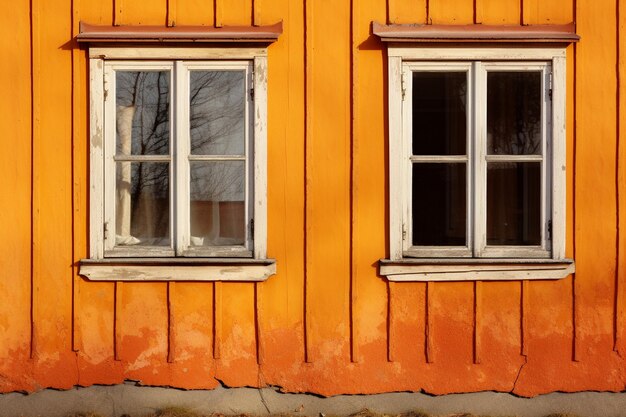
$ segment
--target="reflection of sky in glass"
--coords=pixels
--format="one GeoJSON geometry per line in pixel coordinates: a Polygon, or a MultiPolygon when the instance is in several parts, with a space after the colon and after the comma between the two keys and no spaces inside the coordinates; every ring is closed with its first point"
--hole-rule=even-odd
{"type": "MultiPolygon", "coordinates": [[[[245,239],[246,166],[245,125],[246,119],[245,70],[189,70],[189,97],[182,98],[189,101],[189,136],[177,137],[175,141],[190,141],[190,153],[208,160],[189,162],[189,175],[190,195],[177,197],[189,199],[191,212],[193,245],[241,245],[245,239]],[[222,161],[210,160],[224,156],[238,160],[222,161]]],[[[170,197],[169,176],[170,162],[125,161],[125,156],[160,156],[170,161],[171,89],[171,71],[116,71],[116,169],[117,173],[116,234],[117,245],[169,245],[169,205],[170,197]]]]}
{"type": "Polygon", "coordinates": [[[170,126],[170,71],[116,71],[116,99],[118,123],[117,154],[128,154],[128,148],[124,146],[125,139],[120,137],[120,117],[132,117],[132,129],[130,149],[132,155],[163,155],[169,153],[170,126]]]}
{"type": "Polygon", "coordinates": [[[221,70],[219,71],[190,71],[190,123],[191,153],[195,155],[244,155],[244,108],[244,71],[227,71],[221,70]]]}

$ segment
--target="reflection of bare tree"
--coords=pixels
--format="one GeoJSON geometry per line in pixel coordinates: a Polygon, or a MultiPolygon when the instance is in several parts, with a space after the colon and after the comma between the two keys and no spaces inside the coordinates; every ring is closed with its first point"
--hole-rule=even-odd
{"type": "MultiPolygon", "coordinates": [[[[169,151],[170,90],[169,85],[169,71],[141,72],[123,72],[119,71],[116,80],[116,98],[118,126],[117,155],[122,158],[126,155],[167,155],[169,151]]],[[[118,184],[118,210],[117,233],[122,236],[157,237],[168,237],[169,179],[167,173],[169,164],[143,162],[133,163],[126,161],[119,163],[118,184]]]]}
{"type": "MultiPolygon", "coordinates": [[[[240,71],[192,71],[190,77],[190,126],[191,154],[211,157],[220,155],[244,158],[244,125],[245,121],[244,84],[244,73],[240,71]]],[[[206,160],[191,163],[191,234],[200,237],[195,243],[203,245],[241,244],[244,232],[244,185],[245,165],[243,161],[217,161],[206,160]]]]}
{"type": "MultiPolygon", "coordinates": [[[[540,217],[541,211],[541,164],[537,162],[488,162],[487,187],[487,210],[488,214],[487,241],[489,245],[540,245],[541,235],[540,217]]],[[[542,154],[541,115],[542,105],[541,72],[488,72],[488,143],[489,153],[503,155],[538,155],[542,154]]]]}
{"type": "Polygon", "coordinates": [[[491,153],[507,155],[525,155],[541,153],[541,72],[489,72],[488,77],[488,130],[490,143],[489,147],[491,153]]]}
{"type": "MultiPolygon", "coordinates": [[[[124,239],[133,236],[144,240],[169,237],[170,103],[170,71],[117,71],[116,76],[117,136],[116,152],[118,161],[117,190],[117,222],[116,233],[129,244],[139,243],[136,238],[124,239]],[[162,156],[162,162],[136,162],[124,161],[124,156],[162,156]]],[[[244,155],[244,87],[242,71],[192,71],[190,79],[190,118],[189,123],[192,153],[198,155],[244,155]]],[[[226,201],[231,200],[243,201],[243,180],[244,170],[232,169],[231,165],[218,168],[212,163],[210,169],[203,167],[197,177],[197,184],[192,183],[192,200],[226,201]]]]}
{"type": "Polygon", "coordinates": [[[243,72],[223,71],[192,71],[190,77],[190,124],[191,150],[192,154],[243,154],[244,111],[243,88],[243,72]]]}

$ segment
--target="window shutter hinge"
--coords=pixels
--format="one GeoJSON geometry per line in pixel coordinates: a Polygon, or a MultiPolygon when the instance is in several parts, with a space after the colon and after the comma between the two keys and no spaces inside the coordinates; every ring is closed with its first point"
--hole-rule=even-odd
{"type": "Polygon", "coordinates": [[[103,78],[103,91],[104,101],[106,101],[108,96],[107,79],[106,74],[103,78]]]}
{"type": "Polygon", "coordinates": [[[405,98],[406,91],[405,84],[405,79],[404,72],[401,76],[401,84],[402,100],[406,99],[405,98]]]}
{"type": "Polygon", "coordinates": [[[403,227],[402,234],[402,240],[404,241],[406,238],[406,231],[403,227]]]}
{"type": "Polygon", "coordinates": [[[250,232],[253,237],[254,235],[254,219],[251,219],[250,222],[250,232]]]}
{"type": "Polygon", "coordinates": [[[250,88],[250,92],[249,90],[251,100],[254,101],[254,95],[255,79],[255,75],[254,70],[251,71],[250,88]]]}
{"type": "Polygon", "coordinates": [[[103,226],[103,231],[104,239],[105,241],[108,237],[108,222],[105,222],[103,226]]]}
{"type": "Polygon", "coordinates": [[[548,238],[550,241],[552,238],[552,222],[550,219],[547,224],[547,228],[548,238]]]}
{"type": "Polygon", "coordinates": [[[552,100],[553,90],[553,75],[551,71],[549,74],[549,87],[548,85],[549,91],[549,99],[552,100]]]}

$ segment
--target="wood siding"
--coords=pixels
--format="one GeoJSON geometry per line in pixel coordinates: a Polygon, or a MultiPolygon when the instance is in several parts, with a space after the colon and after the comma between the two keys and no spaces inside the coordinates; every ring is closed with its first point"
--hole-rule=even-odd
{"type": "Polygon", "coordinates": [[[0,78],[4,87],[0,105],[0,176],[3,186],[0,207],[0,392],[118,383],[130,378],[144,384],[192,388],[275,385],[286,391],[331,394],[421,390],[436,394],[485,390],[508,391],[527,396],[553,391],[603,390],[622,391],[626,385],[626,86],[626,6],[619,0],[386,0],[319,1],[307,0],[34,0],[16,3],[0,19],[0,78]],[[577,274],[558,281],[432,283],[389,283],[377,275],[377,260],[388,256],[387,67],[385,47],[371,32],[371,23],[519,24],[576,22],[581,42],[567,48],[567,256],[576,258],[577,274]],[[80,20],[95,24],[198,25],[264,25],[283,21],[284,33],[268,50],[268,256],[277,259],[277,274],[264,283],[206,283],[88,282],[77,274],[77,262],[88,255],[89,212],[88,65],[86,50],[74,42],[80,20]]]}

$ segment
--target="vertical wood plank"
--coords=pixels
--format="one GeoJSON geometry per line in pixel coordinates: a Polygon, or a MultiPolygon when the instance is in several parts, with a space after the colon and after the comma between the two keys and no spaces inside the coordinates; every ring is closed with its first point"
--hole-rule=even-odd
{"type": "Polygon", "coordinates": [[[113,343],[114,361],[121,361],[122,332],[122,322],[123,290],[124,282],[114,282],[114,293],[113,308],[114,312],[113,317],[113,343]]]}
{"type": "Polygon", "coordinates": [[[259,382],[258,366],[256,357],[257,345],[255,324],[254,283],[232,283],[222,283],[221,306],[217,306],[222,310],[221,350],[215,376],[227,386],[235,386],[239,385],[250,386],[257,386],[259,382]]]}
{"type": "Polygon", "coordinates": [[[11,12],[0,15],[0,27],[4,31],[0,41],[0,48],[4,56],[0,63],[0,78],[3,82],[3,97],[0,101],[0,122],[4,128],[4,134],[0,136],[0,147],[6,151],[0,152],[0,178],[3,178],[3,192],[0,198],[0,225],[4,238],[0,240],[0,271],[0,367],[0,374],[7,376],[0,379],[0,392],[34,389],[28,381],[31,373],[27,362],[30,356],[31,308],[31,157],[31,109],[30,22],[29,2],[21,2],[11,6],[11,12]]]}
{"type": "Polygon", "coordinates": [[[377,265],[371,262],[387,253],[386,240],[385,213],[388,202],[387,198],[380,198],[385,195],[386,153],[385,128],[384,112],[386,107],[385,84],[385,61],[378,51],[384,47],[376,38],[370,38],[371,21],[384,21],[386,14],[384,4],[375,0],[360,0],[352,2],[351,101],[351,208],[352,212],[351,227],[351,327],[352,331],[351,356],[352,361],[374,366],[387,360],[387,287],[385,282],[377,277],[377,265]]]}
{"type": "Polygon", "coordinates": [[[252,0],[252,6],[253,10],[252,23],[255,26],[259,26],[264,19],[264,2],[262,1],[256,0],[252,0]]]}
{"type": "MultiPolygon", "coordinates": [[[[116,24],[121,25],[160,25],[162,26],[167,24],[167,0],[145,0],[137,1],[123,0],[119,8],[115,10],[116,16],[116,24]]],[[[114,0],[119,3],[122,0],[114,0]]]]}
{"type": "Polygon", "coordinates": [[[520,330],[521,343],[520,352],[522,356],[528,356],[528,322],[529,300],[529,281],[526,280],[521,282],[521,307],[520,311],[521,317],[520,323],[521,331],[520,330]]]}
{"type": "Polygon", "coordinates": [[[167,0],[167,26],[170,27],[176,26],[178,7],[178,0],[167,0]]]}
{"type": "Polygon", "coordinates": [[[222,27],[223,23],[222,22],[223,18],[222,18],[224,6],[223,4],[225,0],[214,0],[214,26],[217,27],[222,27]]]}
{"type": "Polygon", "coordinates": [[[210,0],[176,0],[177,6],[177,24],[182,25],[188,25],[211,26],[215,24],[214,7],[214,1],[210,0]]]}
{"type": "Polygon", "coordinates": [[[254,283],[254,325],[255,329],[256,349],[256,353],[257,365],[263,365],[266,356],[265,353],[265,348],[264,335],[260,329],[260,316],[264,314],[263,303],[262,290],[259,283],[254,283]]]}
{"type": "Polygon", "coordinates": [[[31,208],[30,212],[31,218],[31,265],[30,278],[31,282],[30,289],[30,319],[31,323],[30,336],[30,359],[34,359],[36,341],[34,320],[37,313],[37,306],[35,302],[35,286],[36,280],[35,275],[40,259],[40,257],[36,250],[36,240],[40,233],[39,226],[36,221],[36,208],[40,204],[38,194],[35,188],[38,187],[39,179],[39,171],[34,168],[39,164],[39,155],[38,142],[40,139],[40,118],[41,106],[40,89],[41,79],[40,58],[39,54],[41,49],[40,32],[40,10],[38,1],[31,2],[30,22],[31,56],[31,88],[32,102],[31,107],[32,111],[31,118],[31,208]]]}
{"type": "Polygon", "coordinates": [[[617,182],[618,194],[618,267],[617,271],[616,332],[615,348],[623,357],[626,350],[626,42],[623,38],[626,34],[626,5],[617,2],[617,31],[618,75],[617,83],[618,99],[617,115],[618,129],[618,156],[618,178],[617,182]]]}
{"type": "Polygon", "coordinates": [[[113,25],[116,26],[122,25],[123,19],[123,13],[124,7],[123,2],[126,0],[111,0],[113,4],[113,25]]]}
{"type": "Polygon", "coordinates": [[[268,189],[268,255],[278,260],[277,274],[270,279],[258,285],[257,310],[259,341],[262,345],[259,354],[264,376],[278,385],[283,385],[297,376],[304,358],[304,174],[304,140],[293,140],[294,137],[304,138],[304,2],[295,2],[288,0],[254,0],[256,24],[263,25],[283,20],[283,33],[278,41],[268,50],[268,89],[270,93],[268,105],[268,153],[268,189]]]}
{"type": "Polygon", "coordinates": [[[213,343],[213,285],[209,283],[180,283],[170,283],[170,292],[169,297],[170,313],[170,371],[172,375],[171,383],[175,386],[182,386],[192,389],[213,389],[219,384],[215,378],[215,364],[210,349],[213,343]]]}
{"type": "Polygon", "coordinates": [[[475,23],[488,24],[521,24],[521,19],[520,0],[476,0],[475,11],[475,23]]]}
{"type": "MultiPolygon", "coordinates": [[[[74,348],[78,350],[79,384],[86,385],[98,383],[112,384],[123,380],[121,362],[116,362],[115,305],[115,284],[90,282],[75,274],[74,279],[74,348]]],[[[89,206],[89,169],[98,170],[93,164],[88,162],[90,135],[90,110],[94,109],[95,103],[89,103],[89,87],[86,80],[93,76],[98,76],[90,69],[84,50],[74,49],[74,73],[73,86],[75,99],[73,109],[74,126],[73,137],[73,186],[74,206],[73,218],[74,238],[74,262],[89,256],[89,252],[102,253],[98,248],[90,247],[89,239],[90,225],[100,223],[90,218],[92,212],[89,206]]],[[[117,5],[121,7],[121,1],[73,0],[74,31],[80,18],[93,24],[112,25],[117,5]]]]}
{"type": "Polygon", "coordinates": [[[574,19],[574,11],[572,6],[573,2],[564,0],[554,1],[532,0],[523,0],[522,20],[523,20],[522,24],[526,25],[531,24],[564,24],[572,22],[574,19]]]}
{"type": "Polygon", "coordinates": [[[426,317],[427,311],[427,283],[398,283],[390,282],[389,287],[390,309],[389,307],[390,361],[401,363],[403,367],[414,368],[421,364],[426,363],[427,351],[427,321],[426,317]]]}
{"type": "Polygon", "coordinates": [[[473,379],[475,368],[470,366],[473,362],[474,286],[473,282],[438,282],[436,283],[428,283],[428,339],[428,359],[436,376],[432,381],[432,390],[437,393],[464,390],[479,385],[480,381],[473,379]]]}
{"type": "Polygon", "coordinates": [[[73,386],[77,379],[76,363],[71,344],[72,338],[72,204],[71,185],[72,125],[71,105],[72,101],[71,50],[63,48],[72,29],[71,23],[72,13],[70,0],[33,2],[33,72],[34,82],[33,170],[33,311],[35,378],[42,386],[65,388],[73,386]],[[55,294],[56,303],[49,303],[51,294],[55,294]]]}
{"type": "Polygon", "coordinates": [[[170,375],[167,364],[168,340],[167,283],[125,283],[120,286],[118,282],[118,289],[122,295],[118,298],[119,309],[117,313],[118,323],[117,329],[119,341],[118,349],[120,358],[124,367],[124,378],[139,380],[148,385],[170,385],[170,375]]]}
{"type": "MultiPolygon", "coordinates": [[[[604,354],[613,349],[616,258],[617,203],[615,184],[616,173],[617,125],[616,105],[617,78],[615,71],[617,60],[616,30],[617,26],[615,1],[609,1],[599,4],[586,0],[579,0],[577,14],[577,30],[585,42],[577,44],[577,97],[576,181],[575,186],[577,190],[593,190],[593,198],[585,197],[585,193],[579,191],[576,196],[576,254],[577,258],[576,287],[576,341],[582,360],[590,360],[592,356],[604,354]],[[597,137],[602,137],[602,146],[597,146],[597,137]],[[598,112],[599,105],[608,111],[598,112]]],[[[595,365],[608,371],[611,361],[604,360],[595,365]]]]}
{"type": "Polygon", "coordinates": [[[175,291],[176,283],[174,282],[168,282],[166,285],[167,321],[167,354],[166,359],[167,363],[174,363],[176,344],[176,337],[174,333],[174,328],[176,320],[176,314],[175,314],[172,302],[172,292],[175,291]]]}
{"type": "Polygon", "coordinates": [[[522,296],[522,285],[516,282],[476,282],[477,289],[476,296],[477,307],[476,322],[477,327],[476,342],[476,351],[480,372],[489,381],[488,385],[502,389],[511,389],[511,381],[515,381],[525,359],[521,354],[522,336],[522,312],[520,308],[520,303],[522,296]]]}
{"type": "Polygon", "coordinates": [[[216,4],[216,16],[219,11],[221,25],[225,26],[234,25],[245,25],[247,26],[252,24],[253,15],[252,6],[252,0],[219,0],[216,4]]]}
{"type": "Polygon", "coordinates": [[[223,326],[222,325],[222,308],[223,304],[222,299],[222,288],[223,284],[220,282],[215,282],[213,285],[213,346],[213,359],[221,359],[223,326]]]}
{"type": "Polygon", "coordinates": [[[429,0],[429,22],[433,24],[470,24],[474,22],[474,0],[429,0]]]}
{"type": "Polygon", "coordinates": [[[473,337],[474,341],[473,352],[473,364],[481,364],[481,342],[483,318],[482,312],[483,296],[483,286],[482,282],[476,281],[474,284],[474,333],[473,337]]]}
{"type": "Polygon", "coordinates": [[[425,307],[425,343],[426,363],[434,363],[434,351],[433,340],[435,335],[434,332],[434,326],[432,317],[433,311],[433,300],[435,285],[437,285],[433,282],[426,282],[425,307]]]}
{"type": "Polygon", "coordinates": [[[325,4],[313,1],[306,4],[307,24],[307,70],[306,197],[306,232],[307,316],[309,351],[309,359],[315,364],[345,363],[349,358],[349,290],[350,268],[349,261],[350,221],[349,203],[350,125],[350,12],[349,3],[343,2],[330,7],[325,4]]]}
{"type": "Polygon", "coordinates": [[[413,0],[409,1],[405,0],[387,0],[388,8],[388,23],[392,24],[413,23],[427,23],[427,0],[413,0]]]}

